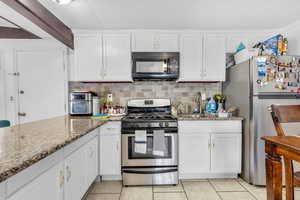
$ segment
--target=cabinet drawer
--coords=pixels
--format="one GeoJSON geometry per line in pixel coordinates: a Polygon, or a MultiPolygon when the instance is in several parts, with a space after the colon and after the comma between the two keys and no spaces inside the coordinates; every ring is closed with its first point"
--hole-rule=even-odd
{"type": "Polygon", "coordinates": [[[107,123],[101,126],[100,129],[100,135],[102,136],[116,134],[114,135],[119,135],[121,132],[121,122],[107,122],[107,123]]]}
{"type": "Polygon", "coordinates": [[[207,120],[203,121],[199,120],[200,121],[194,120],[187,120],[185,121],[180,121],[178,122],[179,126],[179,133],[228,133],[241,133],[242,131],[242,125],[241,121],[237,120],[222,120],[224,121],[218,120],[207,120]]]}

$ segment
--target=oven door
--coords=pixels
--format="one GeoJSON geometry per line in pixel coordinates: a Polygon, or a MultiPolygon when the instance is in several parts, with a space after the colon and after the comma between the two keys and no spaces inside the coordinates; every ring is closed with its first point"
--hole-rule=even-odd
{"type": "Polygon", "coordinates": [[[130,167],[135,166],[133,167],[144,166],[154,167],[163,166],[178,166],[178,134],[170,133],[165,133],[165,142],[166,148],[163,156],[155,155],[153,153],[153,134],[147,134],[147,149],[145,154],[135,152],[135,134],[122,134],[122,167],[130,167]]]}
{"type": "Polygon", "coordinates": [[[73,115],[91,115],[92,113],[92,101],[80,100],[76,100],[78,101],[71,101],[70,104],[70,114],[73,115]]]}

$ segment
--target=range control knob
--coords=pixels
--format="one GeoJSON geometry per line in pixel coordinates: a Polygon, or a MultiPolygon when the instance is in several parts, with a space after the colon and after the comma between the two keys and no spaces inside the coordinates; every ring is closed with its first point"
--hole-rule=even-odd
{"type": "Polygon", "coordinates": [[[165,127],[169,127],[169,123],[167,122],[165,122],[165,127]]]}
{"type": "Polygon", "coordinates": [[[162,127],[164,126],[164,123],[163,122],[159,122],[159,126],[162,127]]]}

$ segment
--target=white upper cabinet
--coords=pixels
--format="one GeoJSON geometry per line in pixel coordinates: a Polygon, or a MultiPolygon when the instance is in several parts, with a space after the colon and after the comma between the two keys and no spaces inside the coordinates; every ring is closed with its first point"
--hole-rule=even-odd
{"type": "Polygon", "coordinates": [[[138,32],[133,33],[132,46],[133,47],[132,51],[137,52],[178,52],[179,50],[179,36],[177,33],[165,32],[150,32],[144,31],[146,32],[142,32],[136,31],[138,32]]]}
{"type": "Polygon", "coordinates": [[[226,37],[222,35],[207,35],[205,36],[204,37],[204,43],[203,70],[203,74],[202,81],[225,81],[226,59],[226,53],[225,49],[226,45],[226,37]]]}
{"type": "Polygon", "coordinates": [[[200,81],[202,76],[203,60],[203,35],[201,34],[183,34],[182,36],[181,34],[180,53],[180,74],[179,81],[200,81]]]}
{"type": "Polygon", "coordinates": [[[110,33],[98,34],[94,34],[84,35],[77,35],[75,39],[75,68],[73,73],[74,81],[101,82],[117,82],[132,81],[131,74],[131,38],[129,33],[110,33]]]}
{"type": "Polygon", "coordinates": [[[130,34],[104,34],[103,37],[103,73],[103,81],[132,81],[131,69],[132,65],[131,60],[131,53],[130,34]]]}
{"type": "Polygon", "coordinates": [[[75,71],[73,72],[75,80],[73,81],[101,81],[103,75],[102,74],[102,63],[103,65],[102,58],[102,39],[101,34],[93,34],[89,35],[84,35],[76,36],[75,39],[75,71]]]}

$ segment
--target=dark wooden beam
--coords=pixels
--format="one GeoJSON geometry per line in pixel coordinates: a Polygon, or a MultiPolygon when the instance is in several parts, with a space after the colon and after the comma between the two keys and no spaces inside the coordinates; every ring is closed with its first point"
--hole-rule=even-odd
{"type": "Polygon", "coordinates": [[[19,28],[8,27],[4,27],[0,26],[0,39],[39,39],[41,38],[29,32],[19,28]]]}
{"type": "Polygon", "coordinates": [[[74,49],[74,37],[72,32],[70,28],[68,27],[54,15],[40,3],[36,0],[0,0],[13,9],[31,21],[45,31],[72,49],[74,49]]]}

